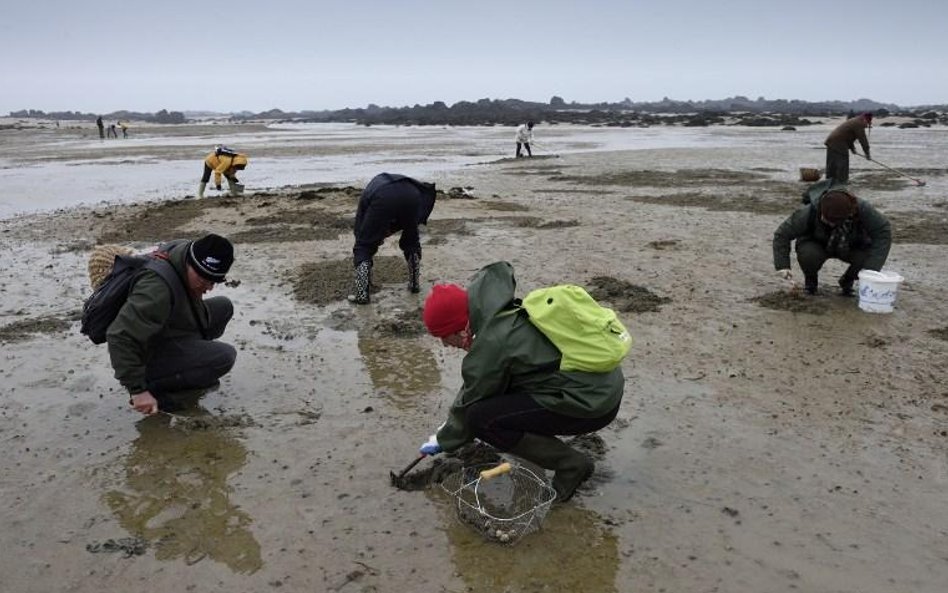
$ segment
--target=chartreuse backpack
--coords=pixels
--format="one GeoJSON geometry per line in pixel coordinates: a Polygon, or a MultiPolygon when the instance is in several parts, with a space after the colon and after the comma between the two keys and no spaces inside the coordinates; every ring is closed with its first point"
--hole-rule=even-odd
{"type": "Polygon", "coordinates": [[[602,373],[611,371],[619,365],[632,346],[631,336],[612,310],[601,306],[581,287],[574,285],[557,285],[532,291],[523,298],[521,306],[528,314],[530,321],[562,352],[560,370],[602,373]]]}

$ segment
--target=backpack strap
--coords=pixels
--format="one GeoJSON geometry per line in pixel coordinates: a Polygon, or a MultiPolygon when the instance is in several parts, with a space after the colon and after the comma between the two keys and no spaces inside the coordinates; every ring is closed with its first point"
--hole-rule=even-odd
{"type": "Polygon", "coordinates": [[[187,284],[185,280],[171,263],[168,251],[158,250],[151,254],[152,259],[142,267],[156,272],[165,282],[171,290],[172,296],[172,316],[174,316],[180,303],[184,302],[188,303],[196,324],[203,339],[207,339],[206,329],[197,310],[196,305],[187,292],[187,284]]]}

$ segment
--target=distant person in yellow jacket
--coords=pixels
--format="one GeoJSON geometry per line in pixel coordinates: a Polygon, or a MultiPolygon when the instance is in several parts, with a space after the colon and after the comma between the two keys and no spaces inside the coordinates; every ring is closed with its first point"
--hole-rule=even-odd
{"type": "Polygon", "coordinates": [[[222,190],[221,181],[222,176],[227,179],[230,196],[240,195],[245,187],[237,180],[236,171],[244,170],[248,162],[247,156],[236,152],[226,147],[218,145],[205,159],[203,175],[197,194],[198,198],[204,198],[204,192],[213,170],[215,178],[215,185],[217,190],[222,190]]]}

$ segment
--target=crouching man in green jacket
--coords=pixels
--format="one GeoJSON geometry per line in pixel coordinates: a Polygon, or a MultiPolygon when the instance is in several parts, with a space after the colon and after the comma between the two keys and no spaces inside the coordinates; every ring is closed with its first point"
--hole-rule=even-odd
{"type": "Polygon", "coordinates": [[[127,299],[106,333],[109,353],[115,376],[128,391],[131,405],[137,411],[147,415],[175,408],[168,396],[174,392],[211,387],[232,368],[237,354],[234,346],[217,341],[233,314],[233,305],[227,297],[202,298],[218,283],[223,282],[234,259],[233,246],[227,238],[210,234],[195,241],[177,241],[161,246],[158,250],[168,255],[156,261],[170,269],[170,273],[160,273],[146,265],[135,279],[127,299]]]}
{"type": "Polygon", "coordinates": [[[791,241],[795,241],[797,259],[804,276],[804,289],[807,294],[814,295],[818,292],[818,273],[828,259],[836,258],[850,264],[838,281],[841,296],[854,296],[853,285],[861,269],[879,271],[885,263],[891,246],[891,229],[888,219],[867,202],[842,189],[832,188],[821,195],[811,198],[811,202],[793,213],[778,227],[773,236],[773,261],[777,276],[783,280],[792,281],[790,262],[791,241]]]}
{"type": "Polygon", "coordinates": [[[620,367],[606,373],[566,372],[558,370],[562,353],[530,322],[525,312],[514,304],[515,281],[511,264],[499,261],[480,269],[467,290],[454,284],[436,284],[424,302],[423,320],[429,332],[444,344],[466,350],[462,365],[462,385],[450,409],[447,420],[419,450],[427,455],[454,451],[475,438],[554,472],[553,486],[560,502],[570,500],[579,485],[590,477],[594,469],[592,460],[555,437],[590,433],[605,427],[615,419],[623,396],[624,378],[620,367]]]}

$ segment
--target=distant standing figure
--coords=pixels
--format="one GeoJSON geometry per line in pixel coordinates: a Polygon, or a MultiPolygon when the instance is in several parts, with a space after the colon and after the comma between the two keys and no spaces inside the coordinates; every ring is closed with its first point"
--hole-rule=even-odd
{"type": "Polygon", "coordinates": [[[847,120],[835,128],[826,139],[824,143],[826,147],[826,170],[825,175],[827,179],[832,179],[839,183],[847,183],[849,176],[849,153],[857,154],[855,147],[855,141],[859,142],[866,158],[870,160],[870,147],[867,135],[867,129],[871,127],[873,117],[872,113],[866,112],[847,120]]]}
{"type": "Polygon", "coordinates": [[[96,124],[99,132],[100,139],[104,139],[105,137],[104,128],[104,124],[101,116],[98,116],[96,120],[96,124]]]}
{"type": "Polygon", "coordinates": [[[116,124],[110,124],[109,128],[108,129],[108,137],[113,137],[117,139],[117,133],[116,124]]]}
{"type": "Polygon", "coordinates": [[[519,158],[523,155],[521,153],[522,147],[526,149],[527,155],[528,157],[532,157],[532,153],[530,144],[533,140],[533,131],[534,124],[531,120],[526,123],[519,126],[516,131],[516,157],[519,158]]]}
{"type": "Polygon", "coordinates": [[[204,169],[198,191],[197,198],[203,198],[206,185],[210,179],[212,171],[215,177],[215,186],[218,191],[222,190],[221,181],[222,176],[227,179],[230,196],[240,195],[245,187],[237,180],[236,171],[243,171],[248,163],[247,156],[220,145],[215,147],[214,151],[207,155],[204,162],[204,169]]]}
{"type": "Polygon", "coordinates": [[[369,294],[373,257],[387,236],[400,231],[399,244],[408,266],[408,290],[413,293],[419,292],[421,249],[418,226],[427,222],[435,203],[436,193],[435,184],[418,181],[402,175],[382,173],[373,178],[366,186],[361,195],[354,224],[355,243],[353,249],[353,256],[355,271],[355,292],[347,297],[349,301],[356,304],[368,304],[370,299],[369,294]]]}
{"type": "Polygon", "coordinates": [[[120,121],[119,124],[123,133],[123,138],[127,138],[128,136],[127,129],[128,131],[128,124],[120,121]]]}

